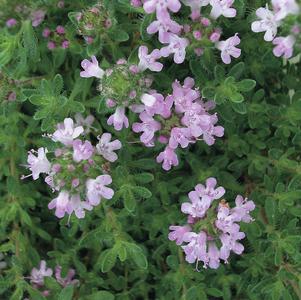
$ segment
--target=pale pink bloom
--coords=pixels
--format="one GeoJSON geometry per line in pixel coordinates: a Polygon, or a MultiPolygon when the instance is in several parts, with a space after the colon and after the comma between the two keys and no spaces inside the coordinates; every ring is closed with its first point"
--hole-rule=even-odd
{"type": "Polygon", "coordinates": [[[65,145],[68,146],[72,146],[73,140],[77,138],[79,136],[84,132],[84,130],[82,126],[74,127],[74,123],[72,119],[70,118],[65,118],[64,123],[59,123],[57,126],[57,130],[53,133],[52,138],[52,140],[56,142],[60,142],[65,145]]]}
{"type": "Polygon", "coordinates": [[[174,54],[174,62],[178,64],[180,64],[184,62],[186,54],[186,48],[189,44],[189,42],[186,38],[182,38],[175,34],[170,33],[169,36],[168,41],[169,45],[164,47],[160,49],[161,54],[163,57],[167,57],[171,54],[174,54]]]}
{"type": "Polygon", "coordinates": [[[251,26],[252,31],[257,33],[258,32],[265,32],[264,39],[266,41],[272,41],[276,35],[277,33],[277,28],[279,25],[279,23],[276,18],[274,13],[268,9],[267,5],[266,8],[261,7],[256,10],[256,13],[257,17],[261,20],[257,21],[254,21],[251,26]]]}
{"type": "Polygon", "coordinates": [[[129,123],[128,119],[125,114],[125,107],[121,106],[119,106],[118,108],[117,106],[115,113],[108,118],[107,123],[109,125],[113,125],[115,130],[120,131],[123,127],[127,128],[129,127],[129,123]]]}
{"type": "Polygon", "coordinates": [[[167,146],[164,151],[159,154],[156,159],[156,160],[158,163],[162,163],[162,166],[164,170],[168,171],[170,170],[172,166],[176,166],[179,164],[177,155],[176,154],[173,149],[167,146]]]}
{"type": "Polygon", "coordinates": [[[146,13],[150,14],[156,11],[157,17],[161,18],[165,16],[168,12],[168,10],[169,10],[175,13],[179,11],[181,7],[181,4],[179,0],[146,0],[144,3],[143,7],[146,13]]]}
{"type": "Polygon", "coordinates": [[[51,41],[50,40],[47,44],[47,48],[50,50],[52,50],[56,48],[56,46],[55,42],[51,41]]]}
{"type": "Polygon", "coordinates": [[[111,188],[106,187],[106,185],[108,185],[112,183],[112,179],[110,175],[99,175],[95,180],[91,179],[88,179],[86,183],[87,191],[87,199],[90,204],[94,206],[97,206],[100,202],[102,198],[109,199],[113,198],[114,192],[111,188]]]}
{"type": "Polygon", "coordinates": [[[65,28],[63,26],[59,25],[56,27],[56,32],[61,35],[65,34],[65,28]]]}
{"type": "Polygon", "coordinates": [[[101,79],[103,76],[105,72],[99,67],[99,64],[95,56],[91,56],[92,62],[86,59],[85,59],[81,62],[81,66],[85,70],[80,72],[80,76],[85,78],[94,77],[101,79]]]}
{"type": "Polygon", "coordinates": [[[69,204],[70,197],[68,192],[66,191],[61,191],[58,196],[58,197],[54,199],[48,204],[48,208],[50,209],[54,209],[55,207],[55,215],[59,218],[63,218],[66,212],[67,213],[71,214],[69,204]]]}
{"type": "Polygon", "coordinates": [[[208,262],[207,247],[207,236],[205,232],[201,231],[199,234],[192,232],[186,233],[184,236],[184,241],[188,243],[187,245],[183,246],[181,246],[185,252],[186,256],[185,258],[187,262],[192,263],[196,261],[203,261],[203,262],[205,266],[208,262]]]}
{"type": "Polygon", "coordinates": [[[168,236],[169,240],[173,241],[177,241],[176,242],[177,245],[181,245],[183,243],[184,239],[184,235],[189,232],[191,231],[191,227],[186,225],[187,226],[170,226],[169,228],[170,232],[168,236]]]}
{"type": "Polygon", "coordinates": [[[241,49],[234,47],[236,46],[240,43],[240,39],[237,35],[237,32],[234,36],[229,38],[225,41],[221,41],[216,44],[217,50],[218,48],[221,52],[221,56],[222,60],[225,64],[230,64],[231,62],[231,56],[238,58],[241,54],[241,49]]]}
{"type": "Polygon", "coordinates": [[[281,20],[283,19],[290,14],[292,14],[296,15],[299,13],[300,9],[299,5],[297,4],[295,0],[271,0],[272,4],[275,14],[275,16],[277,20],[281,20]]]}
{"type": "Polygon", "coordinates": [[[78,140],[74,140],[72,146],[73,144],[73,159],[75,162],[79,162],[83,160],[87,160],[92,156],[94,152],[94,148],[90,141],[87,141],[87,140],[83,142],[81,140],[77,139],[78,140]]]}
{"type": "Polygon", "coordinates": [[[232,208],[231,211],[232,217],[235,222],[239,222],[242,221],[246,223],[248,223],[255,220],[248,214],[255,209],[255,205],[253,201],[251,201],[246,198],[245,199],[240,195],[238,195],[235,200],[236,207],[232,208]]]}
{"type": "Polygon", "coordinates": [[[211,269],[217,269],[219,267],[220,263],[220,253],[215,243],[215,242],[212,242],[212,241],[208,243],[208,257],[209,261],[208,264],[211,269]]]}
{"type": "Polygon", "coordinates": [[[183,128],[173,127],[170,133],[169,145],[172,149],[176,149],[178,146],[179,145],[183,148],[189,147],[188,146],[191,141],[192,137],[191,132],[189,128],[183,128]]]}
{"type": "Polygon", "coordinates": [[[147,69],[149,69],[152,71],[159,72],[162,70],[163,66],[163,64],[155,61],[161,57],[160,50],[157,49],[153,50],[149,55],[148,52],[148,48],[145,46],[140,46],[139,49],[138,54],[139,60],[140,60],[138,65],[139,71],[143,71],[147,69]]]}
{"type": "Polygon", "coordinates": [[[70,200],[68,204],[68,214],[72,214],[73,211],[78,219],[81,219],[85,217],[85,210],[91,211],[93,208],[93,206],[87,201],[81,201],[80,196],[81,195],[75,194],[77,195],[72,195],[70,200]]]}
{"type": "MultiPolygon", "coordinates": [[[[36,180],[39,178],[40,173],[44,173],[48,174],[49,173],[51,169],[51,165],[47,158],[46,153],[47,155],[48,150],[45,148],[39,148],[37,152],[37,156],[34,155],[34,150],[29,151],[28,156],[27,162],[28,162],[27,168],[33,173],[29,175],[25,177],[31,176],[32,174],[33,179],[36,180]]],[[[22,178],[26,178],[24,177],[22,177],[22,178]]]]}
{"type": "Polygon", "coordinates": [[[93,126],[92,125],[95,119],[93,115],[88,115],[85,119],[80,113],[76,113],[74,117],[75,119],[75,125],[78,126],[82,126],[84,129],[84,133],[86,134],[90,132],[91,128],[93,128],[93,126]]]}
{"type": "Polygon", "coordinates": [[[64,278],[63,279],[61,274],[62,270],[62,267],[60,266],[56,266],[55,271],[55,277],[57,281],[61,286],[65,287],[69,285],[74,285],[78,283],[79,281],[73,278],[75,275],[75,270],[73,269],[69,269],[69,270],[66,277],[64,278]]]}
{"type": "Polygon", "coordinates": [[[118,158],[117,154],[114,151],[121,149],[122,145],[120,141],[118,140],[111,141],[112,135],[109,133],[102,133],[104,134],[100,137],[98,137],[99,142],[96,146],[97,153],[100,155],[101,155],[107,160],[111,162],[113,162],[117,160],[118,158]]]}
{"type": "Polygon", "coordinates": [[[132,127],[133,131],[137,133],[139,132],[143,132],[143,133],[140,137],[141,142],[145,144],[149,144],[153,139],[156,131],[160,130],[161,129],[161,125],[158,121],[154,120],[152,116],[151,116],[146,112],[142,112],[139,116],[139,117],[142,122],[143,123],[134,123],[132,127]]]}
{"type": "Polygon", "coordinates": [[[210,15],[212,18],[216,19],[221,15],[227,18],[231,18],[236,16],[236,9],[235,9],[231,7],[234,2],[234,0],[210,0],[210,5],[211,3],[212,9],[210,15]]]}
{"type": "Polygon", "coordinates": [[[11,18],[6,21],[6,26],[9,28],[13,27],[17,24],[17,20],[13,18],[11,18]]]}
{"type": "Polygon", "coordinates": [[[159,33],[159,37],[158,38],[161,43],[165,43],[168,42],[168,37],[169,33],[179,34],[183,27],[176,22],[172,20],[168,14],[164,18],[157,20],[153,21],[147,28],[148,35],[149,34],[153,34],[157,32],[159,33]]]}
{"type": "Polygon", "coordinates": [[[273,45],[276,45],[273,50],[274,55],[277,57],[283,56],[283,57],[288,59],[288,58],[292,57],[293,53],[293,48],[296,40],[294,36],[290,35],[286,37],[278,37],[273,40],[273,45]]]}
{"type": "Polygon", "coordinates": [[[39,286],[43,286],[44,284],[44,277],[51,277],[53,273],[52,269],[46,267],[46,261],[42,260],[40,263],[40,267],[39,269],[35,268],[32,269],[30,278],[30,282],[39,286]]]}
{"type": "Polygon", "coordinates": [[[69,44],[70,45],[68,40],[64,40],[61,45],[62,48],[65,49],[69,48],[69,44]]]}
{"type": "Polygon", "coordinates": [[[30,15],[30,19],[32,20],[32,26],[35,27],[39,26],[43,21],[45,17],[45,12],[42,10],[35,10],[37,11],[33,11],[30,15]]]}
{"type": "Polygon", "coordinates": [[[50,36],[51,32],[52,31],[48,28],[45,28],[42,33],[42,36],[46,38],[50,36]]]}
{"type": "Polygon", "coordinates": [[[190,7],[191,9],[191,17],[194,21],[195,20],[199,17],[200,17],[200,11],[201,7],[206,6],[209,4],[210,0],[182,0],[183,4],[190,7]]]}

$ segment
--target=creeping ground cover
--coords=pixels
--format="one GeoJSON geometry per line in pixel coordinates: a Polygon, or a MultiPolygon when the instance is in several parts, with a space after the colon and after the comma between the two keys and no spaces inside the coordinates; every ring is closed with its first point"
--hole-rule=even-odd
{"type": "Polygon", "coordinates": [[[7,300],[236,300],[301,300],[301,2],[293,0],[0,0],[0,299],[7,300]]]}

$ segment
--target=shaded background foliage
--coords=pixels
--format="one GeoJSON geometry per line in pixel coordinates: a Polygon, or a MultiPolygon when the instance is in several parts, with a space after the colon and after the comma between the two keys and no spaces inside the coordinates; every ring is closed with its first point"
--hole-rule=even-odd
{"type": "Polygon", "coordinates": [[[223,65],[214,49],[208,49],[200,59],[189,55],[184,64],[176,65],[170,60],[164,60],[164,72],[154,74],[155,88],[165,94],[171,91],[171,84],[175,79],[182,80],[187,76],[193,76],[203,95],[216,101],[221,125],[225,127],[225,136],[212,147],[199,143],[186,150],[180,150],[180,166],[169,172],[163,171],[153,158],[158,149],[148,149],[138,144],[128,143],[139,139],[128,129],[113,134],[121,140],[123,147],[119,154],[119,165],[112,170],[115,198],[98,206],[81,221],[72,216],[69,226],[66,219],[58,220],[46,207],[53,196],[40,181],[20,180],[28,149],[49,145],[49,141],[40,134],[53,129],[55,124],[77,112],[92,113],[96,118],[97,136],[102,130],[114,132],[106,124],[104,116],[107,112],[102,104],[95,80],[80,78],[80,61],[94,54],[100,59],[102,67],[106,68],[120,58],[128,58],[132,62],[137,62],[137,47],[143,43],[154,49],[159,43],[145,33],[153,15],[144,15],[142,9],[131,7],[128,0],[104,0],[103,5],[114,22],[110,29],[97,32],[95,42],[88,46],[79,33],[73,14],[94,5],[94,1],[66,0],[64,8],[57,8],[57,1],[12,1],[0,0],[0,97],[1,101],[0,130],[0,221],[0,249],[8,266],[0,271],[0,299],[45,299],[40,293],[31,287],[26,277],[42,258],[51,266],[62,265],[64,273],[72,266],[81,285],[62,289],[53,279],[46,279],[46,287],[51,290],[51,299],[191,299],[301,299],[300,251],[301,185],[300,149],[301,145],[301,105],[300,58],[285,62],[273,56],[271,44],[264,42],[261,36],[250,31],[255,9],[265,5],[264,1],[234,1],[239,14],[234,20],[220,19],[219,23],[225,36],[233,35],[238,31],[242,39],[242,56],[229,66],[223,65]],[[193,266],[185,262],[181,249],[167,239],[169,225],[185,221],[179,207],[194,186],[212,175],[227,189],[226,199],[231,202],[238,193],[248,196],[257,206],[253,216],[256,221],[242,226],[247,236],[243,241],[246,250],[242,256],[232,255],[230,263],[216,270],[204,269],[197,273],[193,266]],[[43,8],[46,12],[46,20],[35,29],[24,16],[19,16],[17,28],[7,29],[4,25],[5,20],[13,15],[13,8],[21,2],[33,8],[43,8]],[[41,34],[46,25],[53,29],[58,25],[65,26],[70,44],[69,48],[49,51],[41,34]],[[16,101],[7,101],[10,92],[16,92],[16,101]]]}

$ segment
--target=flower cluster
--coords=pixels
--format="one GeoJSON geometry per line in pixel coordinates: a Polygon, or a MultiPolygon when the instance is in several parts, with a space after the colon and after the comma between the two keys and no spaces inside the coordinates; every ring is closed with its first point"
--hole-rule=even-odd
{"type": "Polygon", "coordinates": [[[256,10],[256,15],[258,19],[252,23],[251,28],[253,32],[265,32],[264,36],[264,40],[273,43],[274,47],[273,52],[276,57],[284,56],[282,57],[287,58],[292,57],[295,44],[298,38],[301,43],[300,36],[300,27],[297,23],[298,14],[300,10],[299,5],[293,0],[272,0],[272,4],[273,10],[270,10],[267,3],[266,7],[261,7],[256,10]],[[279,27],[288,20],[289,25],[285,27],[290,27],[290,32],[286,32],[287,36],[276,37],[279,27]],[[292,18],[287,18],[292,16],[292,18]]]}
{"type": "Polygon", "coordinates": [[[40,174],[48,174],[44,181],[52,188],[53,192],[59,192],[58,196],[51,201],[48,206],[49,209],[55,209],[55,215],[59,218],[63,218],[66,214],[71,215],[73,212],[77,218],[84,218],[85,214],[85,210],[91,210],[100,203],[101,199],[110,199],[114,196],[114,191],[106,185],[112,184],[112,179],[109,174],[109,163],[117,161],[118,156],[114,151],[121,148],[121,144],[119,140],[110,141],[112,137],[110,133],[105,133],[100,137],[98,137],[99,142],[94,147],[89,140],[81,140],[80,137],[84,135],[89,131],[91,124],[91,117],[86,119],[78,117],[80,122],[90,125],[87,129],[77,124],[70,118],[66,118],[63,123],[57,124],[57,130],[52,134],[48,135],[53,141],[59,144],[54,153],[54,157],[49,161],[47,157],[48,151],[46,148],[39,148],[37,152],[33,150],[29,151],[27,168],[33,173],[22,178],[30,176],[35,180],[39,179],[40,174]]]}
{"type": "Polygon", "coordinates": [[[189,77],[185,79],[183,87],[177,80],[172,84],[173,92],[164,99],[163,95],[151,90],[148,94],[143,95],[142,100],[143,104],[139,110],[141,111],[139,116],[141,123],[134,123],[132,128],[134,132],[142,132],[140,139],[143,144],[148,147],[154,146],[156,140],[165,145],[165,150],[158,155],[157,162],[159,163],[163,162],[163,169],[170,170],[172,166],[178,165],[178,159],[175,150],[179,147],[184,148],[202,138],[206,144],[211,145],[215,143],[215,136],[222,137],[224,133],[224,127],[214,125],[218,122],[217,114],[210,115],[208,111],[215,107],[214,102],[210,101],[206,102],[202,99],[198,90],[194,88],[194,80],[189,77]]]}
{"type": "Polygon", "coordinates": [[[96,37],[102,39],[105,34],[106,35],[108,29],[113,26],[114,19],[112,15],[110,10],[106,9],[102,3],[98,3],[92,7],[91,7],[80,12],[71,14],[72,19],[77,27],[78,32],[85,40],[89,44],[93,43],[96,37]]]}
{"type": "Polygon", "coordinates": [[[243,239],[246,235],[240,229],[239,222],[243,222],[248,223],[253,221],[249,213],[255,209],[255,205],[253,201],[249,201],[238,194],[235,200],[236,207],[230,208],[228,203],[222,198],[226,190],[222,187],[216,187],[217,183],[216,178],[208,178],[206,181],[206,186],[199,184],[188,195],[190,201],[182,204],[181,211],[188,216],[187,224],[183,226],[170,226],[169,239],[176,242],[176,244],[181,246],[186,256],[186,262],[193,263],[203,262],[205,268],[208,266],[214,269],[218,268],[222,259],[227,264],[231,251],[237,254],[242,254],[244,247],[239,241],[243,239]],[[221,199],[219,203],[215,200],[221,199]]]}
{"type": "MultiPolygon", "coordinates": [[[[161,49],[155,49],[156,53],[156,59],[172,55],[175,63],[180,64],[184,62],[187,50],[188,52],[191,48],[198,57],[203,53],[203,48],[217,42],[222,32],[218,29],[211,29],[212,22],[207,18],[201,17],[200,11],[201,7],[206,6],[210,4],[212,8],[210,13],[210,17],[213,21],[221,16],[231,18],[236,16],[236,10],[232,6],[235,0],[182,0],[183,3],[191,8],[191,16],[192,22],[183,26],[172,20],[170,12],[175,13],[180,12],[181,4],[179,0],[169,0],[165,1],[159,0],[147,0],[143,2],[143,8],[147,14],[156,12],[156,19],[147,28],[147,32],[150,34],[158,33],[159,42],[164,45],[161,49]]],[[[235,36],[225,41],[215,44],[216,48],[222,52],[222,59],[224,63],[230,63],[230,55],[236,58],[240,56],[240,50],[235,47],[240,41],[236,34],[235,36]]],[[[132,1],[132,6],[138,6],[142,5],[142,1],[132,1]]]]}
{"type": "Polygon", "coordinates": [[[107,108],[116,110],[107,120],[108,125],[113,125],[115,130],[119,131],[123,128],[129,128],[129,123],[128,118],[126,115],[126,110],[127,108],[134,112],[138,112],[141,97],[148,91],[152,83],[152,78],[150,77],[143,76],[141,71],[146,69],[147,67],[152,68],[157,68],[159,63],[146,59],[144,64],[134,65],[128,64],[126,60],[120,59],[115,66],[105,71],[100,68],[96,57],[92,57],[92,61],[87,60],[83,60],[81,65],[84,70],[80,74],[81,77],[95,77],[100,79],[99,91],[100,91],[102,97],[106,103],[107,108]]]}
{"type": "MultiPolygon", "coordinates": [[[[39,269],[35,268],[32,269],[30,277],[27,277],[30,279],[30,283],[32,284],[34,288],[39,289],[41,289],[44,285],[44,278],[47,277],[52,277],[53,273],[53,271],[51,268],[47,268],[46,263],[43,259],[40,263],[39,269]]],[[[55,269],[55,278],[58,283],[63,287],[65,287],[69,285],[76,285],[80,282],[72,277],[76,276],[75,275],[75,270],[70,268],[66,276],[67,277],[62,278],[62,267],[60,266],[56,266],[55,269]]],[[[51,291],[45,290],[41,293],[45,296],[49,296],[50,292],[51,291]]]]}
{"type": "Polygon", "coordinates": [[[41,8],[34,9],[24,4],[17,4],[19,5],[15,6],[14,11],[9,13],[9,17],[6,21],[6,26],[9,28],[16,26],[19,23],[18,18],[21,17],[21,19],[26,19],[30,20],[33,27],[37,27],[44,21],[46,14],[45,9],[41,8]]]}
{"type": "Polygon", "coordinates": [[[52,50],[58,47],[59,46],[64,49],[70,48],[69,47],[69,42],[66,36],[66,32],[64,27],[60,25],[58,25],[55,30],[51,30],[48,28],[46,28],[44,29],[42,34],[44,38],[48,39],[47,46],[49,50],[52,50]]]}

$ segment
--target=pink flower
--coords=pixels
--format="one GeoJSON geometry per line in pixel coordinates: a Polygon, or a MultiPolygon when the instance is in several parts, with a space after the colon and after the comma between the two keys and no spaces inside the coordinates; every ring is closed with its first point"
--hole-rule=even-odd
{"type": "Polygon", "coordinates": [[[73,140],[79,136],[84,132],[84,130],[82,126],[74,127],[74,123],[72,119],[70,118],[65,118],[64,123],[59,123],[57,126],[57,130],[54,132],[52,136],[52,140],[56,142],[60,142],[65,145],[68,146],[72,146],[73,140]]]}
{"type": "Polygon", "coordinates": [[[57,281],[61,286],[65,287],[69,285],[74,285],[78,283],[79,281],[73,278],[75,275],[75,270],[73,269],[69,269],[69,270],[66,277],[64,278],[61,277],[62,267],[60,266],[56,266],[55,271],[55,277],[57,281]]]}
{"type": "Polygon", "coordinates": [[[168,43],[169,32],[170,33],[179,34],[183,27],[176,22],[172,20],[168,14],[167,13],[166,17],[158,20],[153,21],[147,28],[148,35],[149,34],[153,34],[157,32],[159,32],[159,41],[162,43],[168,43]]]}
{"type": "Polygon", "coordinates": [[[209,36],[210,41],[214,43],[219,41],[221,34],[220,30],[214,30],[210,36],[210,38],[209,36]]]}
{"type": "Polygon", "coordinates": [[[40,269],[34,268],[32,269],[30,278],[30,282],[35,284],[39,286],[43,286],[44,284],[44,277],[51,277],[53,273],[52,269],[48,268],[46,268],[46,261],[42,260],[40,263],[40,269]]]}
{"type": "Polygon", "coordinates": [[[85,78],[94,77],[101,79],[103,76],[105,72],[99,67],[99,64],[95,56],[91,56],[92,62],[88,61],[90,60],[85,59],[81,62],[81,66],[85,70],[80,72],[80,76],[85,78]]]}
{"type": "Polygon", "coordinates": [[[188,146],[191,141],[192,137],[192,136],[189,128],[179,128],[175,127],[171,130],[169,142],[169,147],[173,149],[176,149],[178,146],[179,145],[183,148],[189,147],[188,146]]]}
{"type": "Polygon", "coordinates": [[[167,57],[171,54],[174,54],[174,62],[178,64],[180,64],[184,62],[186,54],[186,48],[189,44],[189,41],[185,38],[181,38],[175,34],[170,33],[169,36],[168,41],[169,45],[164,47],[160,49],[161,54],[163,57],[167,57]]]}
{"type": "Polygon", "coordinates": [[[70,200],[68,204],[67,211],[68,209],[68,214],[72,214],[73,211],[78,219],[81,219],[85,217],[85,210],[91,211],[93,208],[93,206],[87,201],[81,201],[80,196],[81,195],[75,194],[77,195],[72,195],[70,200]]]}
{"type": "Polygon", "coordinates": [[[46,156],[46,155],[48,151],[46,148],[39,148],[37,154],[39,155],[35,156],[34,154],[34,150],[32,150],[28,153],[28,157],[27,162],[28,162],[28,166],[27,166],[32,173],[32,174],[29,175],[21,178],[23,179],[29,176],[32,176],[35,181],[39,178],[40,173],[44,173],[48,174],[49,173],[51,169],[51,165],[46,156]]]}
{"type": "Polygon", "coordinates": [[[91,141],[85,141],[84,144],[81,140],[77,139],[78,140],[74,140],[72,144],[73,146],[73,159],[75,162],[79,162],[83,160],[87,160],[92,156],[94,152],[94,148],[90,142],[91,141]]]}
{"type": "Polygon", "coordinates": [[[195,20],[200,17],[200,11],[201,7],[206,6],[209,4],[209,0],[182,0],[183,4],[190,7],[191,9],[191,16],[192,20],[195,20]]]}
{"type": "Polygon", "coordinates": [[[217,269],[219,267],[220,263],[220,253],[215,243],[216,242],[209,242],[208,245],[208,257],[209,261],[208,263],[210,268],[213,269],[217,269]]]}
{"type": "Polygon", "coordinates": [[[177,245],[181,245],[183,243],[184,239],[184,235],[189,232],[191,231],[191,230],[190,226],[186,226],[188,225],[184,226],[170,226],[169,228],[170,232],[168,236],[169,240],[173,241],[177,241],[176,242],[177,245]]]}
{"type": "Polygon", "coordinates": [[[13,18],[11,18],[6,21],[6,26],[9,28],[13,27],[17,24],[17,20],[13,18]]]}
{"type": "Polygon", "coordinates": [[[153,140],[156,131],[160,130],[161,128],[161,124],[157,121],[152,118],[147,112],[142,112],[139,116],[139,117],[142,122],[143,123],[134,123],[132,127],[133,131],[137,133],[139,132],[143,132],[143,133],[140,137],[141,142],[147,145],[148,144],[153,140]]]}
{"type": "Polygon", "coordinates": [[[74,117],[75,119],[76,126],[82,126],[84,129],[84,133],[86,134],[90,132],[91,128],[93,128],[93,126],[92,125],[95,119],[93,115],[88,115],[85,119],[80,113],[76,113],[74,117]]]}
{"type": "Polygon", "coordinates": [[[99,142],[96,146],[97,153],[100,155],[101,155],[107,160],[111,162],[115,162],[118,158],[117,154],[114,151],[121,149],[122,145],[120,141],[118,140],[111,141],[112,135],[109,133],[102,133],[104,134],[100,137],[98,137],[99,141],[99,142]]]}
{"type": "Polygon", "coordinates": [[[176,166],[179,164],[177,155],[176,154],[173,149],[167,146],[164,151],[159,154],[156,159],[156,160],[158,163],[162,163],[163,162],[162,166],[164,170],[168,171],[170,170],[172,166],[176,166]]]}
{"type": "Polygon", "coordinates": [[[112,179],[110,175],[99,175],[95,180],[91,179],[88,179],[86,183],[87,191],[87,199],[91,205],[96,206],[99,204],[102,198],[109,199],[110,199],[114,196],[114,191],[110,188],[106,187],[106,185],[108,185],[112,183],[112,179]]]}
{"type": "Polygon", "coordinates": [[[31,13],[30,18],[32,21],[32,26],[35,27],[39,26],[43,21],[45,17],[45,12],[42,10],[36,10],[31,13]]]}
{"type": "Polygon", "coordinates": [[[234,47],[236,46],[240,43],[240,39],[237,35],[237,32],[234,36],[229,38],[225,41],[221,41],[216,44],[217,50],[218,48],[221,52],[221,56],[222,60],[225,64],[230,64],[231,62],[231,56],[238,58],[241,54],[241,49],[234,47]]]}
{"type": "Polygon", "coordinates": [[[56,32],[60,35],[66,34],[65,33],[65,28],[62,26],[60,25],[56,27],[56,32]]]}
{"type": "Polygon", "coordinates": [[[297,4],[295,0],[271,0],[272,4],[275,14],[275,16],[277,20],[281,20],[285,18],[287,15],[292,14],[297,15],[299,12],[300,8],[298,4],[297,4]]]}
{"type": "Polygon", "coordinates": [[[138,67],[140,71],[145,71],[143,70],[149,69],[152,71],[159,72],[162,70],[163,66],[163,64],[155,61],[161,57],[160,50],[157,49],[153,50],[148,56],[148,48],[145,46],[140,46],[138,56],[140,61],[139,62],[138,67]]]}
{"type": "Polygon", "coordinates": [[[50,36],[51,32],[52,31],[48,28],[45,28],[42,33],[42,36],[46,38],[48,38],[50,36]]]}
{"type": "Polygon", "coordinates": [[[288,58],[292,57],[293,53],[293,49],[296,39],[291,35],[290,35],[286,37],[278,37],[273,40],[273,45],[276,45],[273,50],[274,55],[277,57],[283,56],[283,57],[288,59],[288,58]]]}
{"type": "Polygon", "coordinates": [[[211,3],[212,9],[210,15],[212,18],[216,19],[221,15],[227,18],[231,18],[236,16],[236,9],[235,9],[231,7],[234,2],[234,0],[210,0],[210,5],[211,3]]]}
{"type": "Polygon", "coordinates": [[[50,209],[54,209],[55,207],[55,215],[59,218],[63,218],[65,214],[66,213],[67,213],[71,214],[69,200],[70,200],[69,193],[66,191],[61,191],[58,196],[58,197],[54,199],[48,204],[48,208],[50,209]]]}
{"type": "Polygon", "coordinates": [[[52,50],[56,48],[56,46],[55,42],[51,41],[50,40],[47,44],[47,48],[50,50],[52,50]]]}
{"type": "Polygon", "coordinates": [[[174,13],[179,11],[181,7],[181,2],[180,4],[179,0],[146,0],[144,3],[143,7],[146,13],[150,14],[156,11],[157,17],[164,17],[168,13],[168,9],[174,13]]]}
{"type": "Polygon", "coordinates": [[[119,106],[118,108],[117,106],[115,113],[108,118],[107,123],[109,125],[113,125],[115,130],[120,131],[123,127],[128,128],[129,126],[128,118],[125,115],[125,107],[119,106]]]}
{"type": "Polygon", "coordinates": [[[247,223],[248,223],[255,220],[248,214],[255,209],[255,205],[253,201],[248,201],[248,199],[246,197],[245,199],[240,195],[238,195],[235,200],[236,207],[235,207],[232,209],[231,210],[232,217],[235,222],[239,222],[241,221],[247,223]]]}
{"type": "Polygon", "coordinates": [[[135,7],[141,7],[142,5],[142,4],[141,0],[131,0],[131,5],[135,7]]]}
{"type": "Polygon", "coordinates": [[[62,48],[65,49],[69,48],[69,41],[68,40],[64,40],[61,45],[62,48]]]}
{"type": "Polygon", "coordinates": [[[258,32],[265,32],[264,39],[266,41],[272,41],[276,35],[277,33],[277,27],[279,26],[279,22],[277,21],[275,16],[273,12],[268,9],[268,5],[266,8],[261,7],[256,10],[256,14],[260,21],[254,21],[251,26],[252,31],[257,33],[258,32]]]}
{"type": "Polygon", "coordinates": [[[203,261],[205,265],[208,263],[207,248],[207,236],[205,232],[201,231],[199,234],[193,233],[195,232],[190,232],[184,235],[184,241],[188,243],[187,245],[183,246],[182,247],[186,255],[185,260],[190,263],[194,263],[196,261],[203,261]]]}

